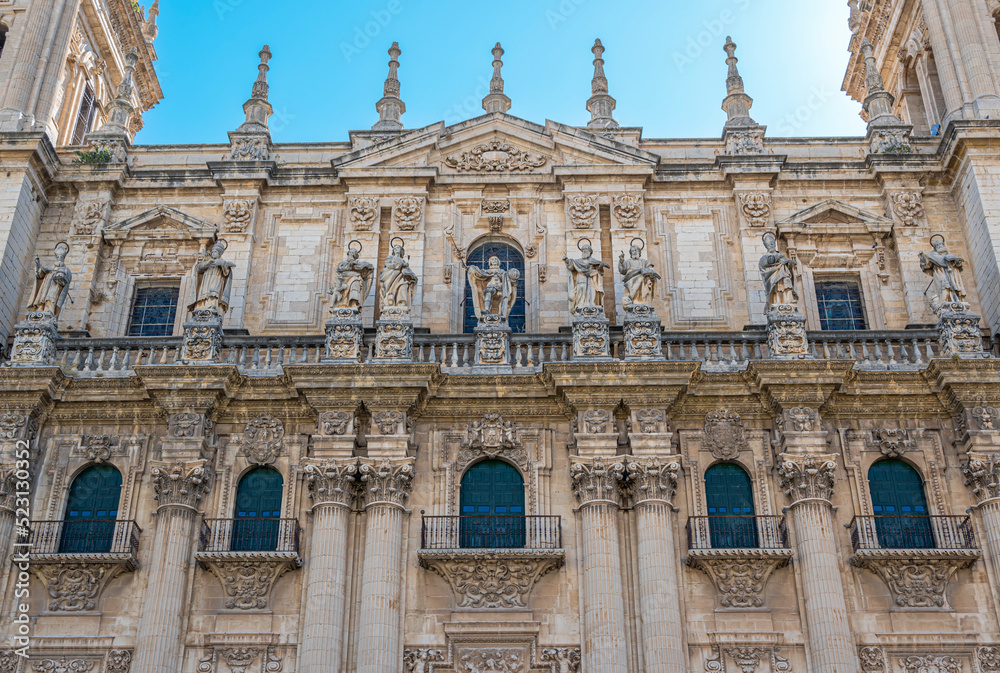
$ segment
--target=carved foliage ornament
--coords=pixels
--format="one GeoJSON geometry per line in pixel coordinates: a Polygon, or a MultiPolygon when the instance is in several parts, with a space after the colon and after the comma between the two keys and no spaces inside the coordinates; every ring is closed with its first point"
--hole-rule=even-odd
{"type": "Polygon", "coordinates": [[[546,161],[546,157],[539,154],[533,155],[523,151],[512,144],[496,139],[491,141],[477,145],[468,151],[463,152],[457,156],[450,156],[445,159],[446,165],[459,171],[486,172],[510,172],[527,171],[542,166],[546,161]]]}
{"type": "Polygon", "coordinates": [[[76,217],[74,229],[75,234],[80,235],[92,235],[100,230],[101,226],[105,223],[105,214],[109,201],[107,200],[93,200],[81,204],[76,217]]]}
{"type": "Polygon", "coordinates": [[[787,658],[783,657],[779,654],[779,648],[775,646],[764,647],[757,645],[736,645],[724,647],[717,645],[712,645],[713,656],[706,658],[704,665],[705,673],[725,673],[727,669],[727,658],[732,660],[742,673],[755,673],[762,660],[770,658],[770,673],[791,673],[791,668],[787,658]]]}
{"type": "Polygon", "coordinates": [[[379,198],[371,196],[358,196],[349,198],[349,215],[352,229],[356,231],[370,231],[379,213],[379,198]]]}
{"type": "Polygon", "coordinates": [[[457,670],[462,673],[528,673],[523,650],[505,649],[481,649],[467,652],[461,655],[458,662],[457,670]]]}
{"type": "Polygon", "coordinates": [[[863,673],[885,673],[885,657],[881,647],[868,646],[859,648],[859,659],[863,673]]]}
{"type": "Polygon", "coordinates": [[[570,220],[574,228],[579,229],[589,229],[593,227],[598,215],[598,205],[596,196],[590,195],[575,195],[568,197],[568,212],[570,220]]]}
{"type": "Polygon", "coordinates": [[[80,442],[80,451],[88,460],[100,463],[106,461],[111,457],[113,449],[118,445],[118,438],[107,435],[82,435],[80,442]]]}
{"type": "Polygon", "coordinates": [[[421,565],[434,571],[446,580],[452,588],[459,608],[480,608],[489,609],[512,608],[525,608],[532,588],[542,576],[560,567],[563,563],[563,555],[534,553],[527,549],[523,554],[491,553],[486,551],[437,557],[423,554],[420,559],[421,565]]]}
{"type": "Polygon", "coordinates": [[[622,485],[625,479],[626,467],[622,458],[607,459],[603,458],[587,459],[571,456],[571,473],[574,493],[581,505],[596,502],[609,502],[620,505],[622,493],[622,485]]]}
{"type": "Polygon", "coordinates": [[[704,424],[704,445],[718,460],[729,460],[736,457],[743,450],[747,448],[747,442],[743,423],[740,414],[723,409],[706,416],[704,424]]]}
{"type": "Polygon", "coordinates": [[[381,460],[361,461],[359,468],[360,479],[362,484],[362,494],[365,506],[377,503],[384,503],[404,506],[412,489],[412,483],[414,475],[413,458],[397,460],[381,460]]]}
{"type": "Polygon", "coordinates": [[[590,409],[584,411],[582,417],[584,432],[587,434],[606,434],[613,431],[611,424],[612,417],[609,411],[602,409],[590,409]]]}
{"type": "Polygon", "coordinates": [[[729,133],[728,132],[726,142],[727,148],[727,154],[736,155],[756,155],[763,154],[764,150],[764,138],[762,130],[745,130],[729,133]]]}
{"type": "Polygon", "coordinates": [[[625,193],[613,196],[612,210],[620,225],[625,228],[634,228],[637,222],[642,215],[643,211],[642,199],[640,195],[625,193]]]}
{"type": "Polygon", "coordinates": [[[976,653],[980,668],[985,673],[997,673],[1000,669],[1000,647],[995,646],[979,647],[976,653]]]}
{"type": "Polygon", "coordinates": [[[511,421],[504,421],[501,415],[497,413],[486,413],[481,420],[470,423],[466,429],[466,436],[461,444],[463,448],[478,449],[490,457],[494,457],[504,449],[513,449],[521,445],[517,437],[517,425],[511,421]]]}
{"type": "Polygon", "coordinates": [[[200,414],[191,412],[180,412],[170,416],[168,420],[168,430],[170,435],[177,438],[193,438],[201,435],[203,420],[205,425],[205,430],[210,429],[211,423],[200,414]]]}
{"type": "Polygon", "coordinates": [[[954,657],[948,656],[911,656],[899,658],[898,662],[901,669],[904,673],[960,673],[962,669],[961,662],[954,657]]]}
{"type": "Polygon", "coordinates": [[[92,670],[97,662],[93,660],[83,659],[70,659],[66,657],[58,659],[44,659],[36,660],[31,663],[32,669],[35,673],[87,673],[92,670]]]}
{"type": "Polygon", "coordinates": [[[764,592],[767,581],[773,571],[786,566],[791,556],[791,552],[770,553],[763,550],[728,550],[724,553],[691,551],[687,563],[709,575],[716,587],[721,606],[727,608],[758,608],[764,606],[764,592]]]}
{"type": "Polygon", "coordinates": [[[657,458],[649,458],[644,461],[634,461],[627,464],[627,472],[635,502],[637,503],[649,500],[658,500],[671,502],[676,492],[677,476],[681,465],[676,461],[662,461],[657,458]]]}
{"type": "Polygon", "coordinates": [[[852,565],[870,570],[879,576],[886,584],[892,594],[895,605],[901,608],[948,608],[946,592],[949,581],[956,572],[971,565],[979,557],[977,552],[966,555],[956,555],[951,558],[944,556],[936,558],[932,556],[907,558],[900,555],[856,554],[852,559],[852,565]]]}
{"type": "Polygon", "coordinates": [[[972,408],[969,413],[972,423],[973,429],[979,430],[990,431],[998,429],[997,426],[1000,419],[1000,412],[996,407],[990,406],[980,405],[972,408]]]}
{"type": "Polygon", "coordinates": [[[132,650],[118,649],[111,649],[108,653],[105,665],[104,673],[129,673],[133,655],[132,650]]]}
{"type": "Polygon", "coordinates": [[[333,460],[308,462],[304,468],[304,472],[308,488],[309,496],[316,505],[323,503],[336,503],[350,506],[357,488],[359,469],[357,463],[343,463],[333,460]]]}
{"type": "Polygon", "coordinates": [[[906,226],[918,226],[920,218],[924,216],[924,209],[922,203],[922,195],[918,192],[903,192],[892,195],[892,204],[893,210],[900,220],[906,226]]]}
{"type": "Polygon", "coordinates": [[[556,665],[553,673],[576,673],[580,670],[581,660],[581,652],[580,648],[564,647],[558,648],[546,648],[542,650],[540,658],[542,662],[551,662],[556,665]]]}
{"type": "Polygon", "coordinates": [[[900,428],[896,429],[886,428],[872,430],[870,445],[875,449],[879,450],[883,455],[893,458],[899,457],[905,453],[915,450],[915,441],[911,438],[908,430],[900,428]]]}
{"type": "Polygon", "coordinates": [[[794,502],[805,499],[817,499],[830,500],[833,494],[836,477],[836,466],[835,457],[830,455],[804,456],[782,454],[780,458],[779,473],[781,478],[780,485],[790,499],[794,502]]]}
{"type": "Polygon", "coordinates": [[[969,452],[967,462],[962,465],[962,471],[965,476],[965,485],[970,487],[978,502],[1000,497],[1000,453],[985,453],[969,452]]]}
{"type": "Polygon", "coordinates": [[[739,195],[740,203],[740,209],[748,224],[753,227],[762,227],[767,225],[769,221],[771,210],[771,201],[769,193],[765,192],[744,192],[739,195]]]}
{"type": "Polygon", "coordinates": [[[397,230],[404,231],[411,231],[415,229],[419,223],[423,210],[423,198],[412,196],[405,196],[396,199],[393,206],[392,213],[393,222],[397,230]]]}
{"type": "Polygon", "coordinates": [[[195,508],[207,493],[210,487],[210,474],[206,469],[206,460],[196,460],[195,461],[159,462],[151,462],[151,473],[154,497],[160,506],[173,505],[182,505],[195,508]]]}
{"type": "Polygon", "coordinates": [[[242,444],[242,452],[252,464],[266,465],[273,463],[281,452],[283,446],[284,426],[281,420],[267,414],[262,414],[250,421],[245,426],[242,444]]]}
{"type": "Polygon", "coordinates": [[[223,209],[224,227],[225,231],[239,233],[245,231],[252,217],[254,202],[247,199],[231,199],[224,202],[223,209]]]}
{"type": "Polygon", "coordinates": [[[28,422],[28,418],[25,414],[18,412],[0,412],[0,439],[13,440],[21,437],[28,422]]]}
{"type": "Polygon", "coordinates": [[[125,563],[69,563],[47,564],[32,563],[31,569],[39,576],[46,588],[49,597],[48,609],[52,611],[74,612],[95,610],[101,591],[108,582],[126,569],[125,563]]]}
{"type": "Polygon", "coordinates": [[[214,559],[206,563],[222,584],[226,595],[225,600],[225,609],[253,610],[266,608],[270,591],[278,577],[294,565],[294,561],[284,560],[266,561],[259,559],[244,559],[225,561],[214,559]]]}
{"type": "Polygon", "coordinates": [[[804,407],[793,407],[786,411],[784,417],[784,430],[787,432],[811,432],[817,430],[817,425],[818,415],[815,409],[804,407]]]}
{"type": "Polygon", "coordinates": [[[403,658],[406,673],[428,673],[429,670],[428,665],[433,662],[445,662],[445,651],[431,648],[405,648],[403,658]]]}
{"type": "Polygon", "coordinates": [[[397,410],[382,410],[376,411],[373,415],[373,419],[379,430],[380,434],[385,435],[393,435],[397,434],[404,419],[404,414],[397,410]]]}
{"type": "Polygon", "coordinates": [[[353,413],[342,410],[336,410],[321,413],[319,420],[322,433],[326,435],[341,436],[345,434],[350,423],[353,417],[353,413]]]}
{"type": "Polygon", "coordinates": [[[665,413],[659,409],[639,409],[636,413],[640,433],[647,434],[661,433],[666,432],[665,413]]]}

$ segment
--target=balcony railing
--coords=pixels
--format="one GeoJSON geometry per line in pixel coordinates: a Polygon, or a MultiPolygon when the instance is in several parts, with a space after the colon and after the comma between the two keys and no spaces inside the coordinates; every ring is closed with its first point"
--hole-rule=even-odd
{"type": "Polygon", "coordinates": [[[299,547],[299,536],[300,528],[296,519],[260,518],[239,518],[235,519],[205,519],[202,524],[198,551],[212,554],[235,552],[273,552],[281,554],[297,554],[299,547]]]}
{"type": "Polygon", "coordinates": [[[789,549],[786,519],[781,516],[723,515],[721,516],[704,516],[690,517],[687,526],[689,550],[748,549],[789,549]]]}
{"type": "Polygon", "coordinates": [[[140,529],[133,520],[49,520],[30,522],[29,541],[31,554],[60,555],[89,555],[122,554],[134,556],[138,553],[140,529]]]}
{"type": "MultiPolygon", "coordinates": [[[[808,333],[811,355],[820,360],[854,361],[859,369],[920,369],[931,359],[940,356],[939,334],[935,329],[887,331],[817,331],[808,333]]],[[[72,376],[129,376],[135,366],[169,365],[181,361],[182,337],[59,338],[56,344],[56,364],[72,376]]],[[[661,352],[670,362],[700,362],[706,370],[738,370],[751,361],[768,359],[767,335],[765,331],[705,332],[663,332],[661,339],[661,352]]],[[[225,335],[219,363],[233,365],[248,373],[272,374],[287,365],[320,363],[325,356],[325,335],[263,335],[247,336],[225,335]]],[[[413,362],[440,365],[443,370],[452,373],[472,372],[476,340],[472,334],[445,335],[418,333],[413,338],[413,362]]],[[[515,372],[530,373],[539,371],[546,363],[571,361],[572,334],[562,332],[547,334],[513,334],[510,341],[511,365],[515,372]]],[[[625,357],[622,327],[611,327],[611,358],[618,359],[625,357]]],[[[362,362],[373,360],[375,333],[368,329],[363,337],[362,362]]],[[[984,345],[989,353],[996,349],[984,334],[984,345]]]]}
{"type": "Polygon", "coordinates": [[[974,532],[970,517],[964,516],[892,515],[878,515],[874,516],[856,516],[850,526],[852,545],[855,550],[901,549],[972,550],[977,549],[974,532]]]}
{"type": "Polygon", "coordinates": [[[423,516],[421,532],[421,548],[425,550],[460,549],[536,549],[542,550],[561,549],[561,516],[534,516],[496,515],[486,516],[470,515],[466,516],[423,516]]]}

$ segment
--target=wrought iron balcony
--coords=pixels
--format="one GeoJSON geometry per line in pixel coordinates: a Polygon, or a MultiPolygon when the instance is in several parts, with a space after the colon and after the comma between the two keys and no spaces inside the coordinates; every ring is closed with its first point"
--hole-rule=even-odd
{"type": "Polygon", "coordinates": [[[689,550],[756,549],[789,549],[786,520],[782,516],[723,515],[721,516],[704,516],[690,517],[687,526],[689,550]]]}
{"type": "Polygon", "coordinates": [[[238,518],[234,519],[205,519],[202,523],[198,551],[209,554],[253,552],[298,555],[300,529],[296,519],[262,518],[238,518]]]}
{"type": "Polygon", "coordinates": [[[864,550],[920,550],[924,549],[939,550],[977,550],[975,536],[970,517],[966,516],[890,515],[877,515],[875,516],[855,516],[850,527],[852,545],[855,551],[864,550]]]}
{"type": "Polygon", "coordinates": [[[95,557],[116,555],[127,556],[134,559],[138,551],[141,530],[133,520],[50,520],[31,522],[28,540],[33,556],[55,556],[62,555],[78,557],[87,556],[95,557]]]}
{"type": "Polygon", "coordinates": [[[478,515],[463,516],[423,516],[421,532],[421,549],[428,550],[459,549],[535,549],[542,550],[561,549],[561,516],[478,515]]]}

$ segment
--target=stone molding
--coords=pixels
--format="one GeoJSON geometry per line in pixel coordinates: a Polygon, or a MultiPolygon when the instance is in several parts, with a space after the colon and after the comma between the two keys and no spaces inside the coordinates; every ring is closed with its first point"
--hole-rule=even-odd
{"type": "Polygon", "coordinates": [[[724,550],[689,550],[687,560],[687,564],[708,574],[717,590],[720,604],[723,608],[764,608],[764,591],[768,579],[774,570],[787,566],[794,554],[791,549],[726,549],[724,550]]]}
{"type": "Polygon", "coordinates": [[[610,503],[620,507],[623,499],[623,490],[626,471],[626,462],[632,456],[619,456],[612,458],[585,458],[578,456],[570,456],[571,465],[570,469],[574,494],[581,506],[597,503],[610,503]]]}
{"type": "Polygon", "coordinates": [[[152,482],[154,498],[160,507],[176,505],[196,509],[211,487],[211,473],[205,459],[190,461],[150,461],[152,482]]]}
{"type": "Polygon", "coordinates": [[[950,609],[946,594],[947,586],[952,576],[959,570],[971,567],[981,556],[980,550],[941,550],[880,549],[876,550],[857,550],[850,561],[854,567],[867,569],[878,575],[886,584],[892,594],[893,602],[897,608],[927,608],[950,609]]]}
{"type": "Polygon", "coordinates": [[[782,453],[778,470],[780,477],[780,486],[791,500],[793,506],[801,500],[816,499],[830,501],[833,495],[836,481],[836,454],[806,455],[798,455],[782,453]]]}
{"type": "Polygon", "coordinates": [[[335,460],[319,460],[303,459],[303,468],[309,496],[315,506],[326,504],[337,504],[349,507],[353,504],[358,489],[359,465],[355,462],[346,463],[335,460]]]}
{"type": "Polygon", "coordinates": [[[358,468],[361,485],[361,497],[364,508],[376,504],[389,504],[401,507],[405,506],[412,488],[415,458],[405,458],[401,459],[360,459],[358,468]]]}
{"type": "Polygon", "coordinates": [[[634,506],[651,501],[662,501],[672,504],[676,492],[678,475],[681,467],[680,462],[680,456],[674,456],[662,459],[653,457],[642,460],[634,460],[628,463],[626,467],[629,483],[629,490],[634,506]]]}
{"type": "Polygon", "coordinates": [[[421,567],[432,570],[446,580],[453,590],[458,608],[527,608],[531,590],[541,577],[559,568],[564,564],[565,550],[505,549],[489,550],[457,549],[453,550],[418,550],[418,557],[421,567]]]}
{"type": "Polygon", "coordinates": [[[56,612],[96,611],[101,594],[108,583],[120,574],[135,570],[138,566],[135,556],[130,553],[109,554],[30,554],[30,568],[38,577],[46,588],[48,595],[47,609],[56,612]]]}
{"type": "Polygon", "coordinates": [[[226,609],[250,610],[267,608],[270,592],[278,578],[288,570],[300,567],[302,562],[297,552],[231,552],[195,552],[195,558],[200,565],[215,574],[222,584],[225,592],[225,600],[224,604],[226,609]]]}

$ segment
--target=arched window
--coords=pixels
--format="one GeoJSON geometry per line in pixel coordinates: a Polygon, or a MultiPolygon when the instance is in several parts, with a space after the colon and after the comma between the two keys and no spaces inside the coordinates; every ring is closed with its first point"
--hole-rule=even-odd
{"type": "Polygon", "coordinates": [[[261,467],[252,469],[241,478],[237,489],[236,502],[230,547],[231,551],[271,551],[277,549],[281,509],[283,482],[282,476],[274,469],[261,467]]]}
{"type": "Polygon", "coordinates": [[[756,548],[758,544],[757,529],[750,476],[739,465],[732,463],[719,463],[706,470],[705,477],[706,499],[712,548],[718,549],[729,548],[756,548]]]}
{"type": "Polygon", "coordinates": [[[934,548],[934,542],[922,480],[918,472],[903,460],[881,460],[872,465],[868,473],[869,485],[880,548],[934,548]]]}
{"type": "MultiPolygon", "coordinates": [[[[495,239],[486,241],[478,245],[468,254],[467,264],[476,266],[480,268],[487,268],[490,257],[497,256],[503,269],[518,269],[521,275],[521,279],[517,282],[516,299],[508,318],[508,323],[514,333],[523,333],[525,329],[525,265],[523,256],[516,246],[501,239],[495,239]]],[[[464,300],[464,333],[473,333],[478,321],[476,317],[472,297],[472,289],[470,283],[466,280],[464,300]]]]}
{"type": "Polygon", "coordinates": [[[111,551],[114,538],[115,524],[118,514],[122,481],[121,473],[112,465],[92,465],[79,473],[72,483],[68,497],[59,549],[59,553],[106,553],[111,551]]]}
{"type": "Polygon", "coordinates": [[[486,460],[473,465],[462,478],[460,497],[460,546],[464,548],[518,548],[525,546],[524,491],[523,480],[518,470],[508,463],[498,460],[486,460]]]}

